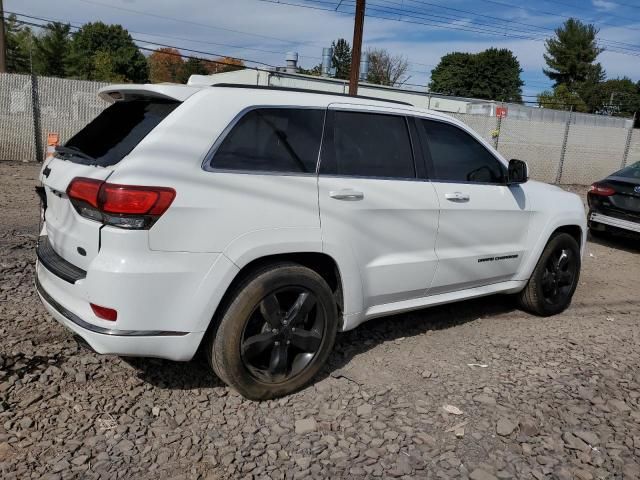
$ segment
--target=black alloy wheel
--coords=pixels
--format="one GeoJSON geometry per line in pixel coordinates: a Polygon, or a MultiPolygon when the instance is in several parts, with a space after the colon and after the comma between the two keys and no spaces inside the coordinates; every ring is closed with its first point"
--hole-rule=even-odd
{"type": "Polygon", "coordinates": [[[526,286],[518,295],[518,300],[522,308],[532,313],[543,316],[555,315],[566,309],[570,304],[578,284],[581,265],[580,248],[578,243],[574,237],[567,233],[555,233],[548,241],[526,286]]]}
{"type": "Polygon", "coordinates": [[[578,267],[574,252],[570,249],[560,247],[553,251],[547,260],[541,282],[543,297],[546,302],[552,305],[563,304],[571,295],[574,282],[578,267]]]}
{"type": "Polygon", "coordinates": [[[292,393],[305,386],[315,377],[326,362],[334,345],[339,319],[336,300],[326,281],[315,271],[301,265],[289,262],[280,262],[262,267],[247,275],[229,294],[227,300],[209,333],[207,353],[212,368],[219,378],[247,398],[254,400],[271,399],[292,393]]]}
{"type": "Polygon", "coordinates": [[[314,293],[305,288],[297,286],[288,286],[266,295],[253,311],[243,333],[241,348],[241,356],[248,371],[258,380],[269,383],[281,383],[297,375],[308,366],[320,348],[326,325],[326,314],[318,303],[314,293]]]}

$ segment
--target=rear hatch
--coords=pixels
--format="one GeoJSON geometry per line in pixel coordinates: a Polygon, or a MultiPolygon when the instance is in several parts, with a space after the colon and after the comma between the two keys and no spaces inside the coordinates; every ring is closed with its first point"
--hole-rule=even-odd
{"type": "Polygon", "coordinates": [[[45,190],[46,200],[45,222],[49,243],[55,252],[68,262],[85,271],[100,249],[100,231],[102,223],[80,215],[69,199],[67,190],[74,178],[81,177],[102,181],[107,180],[122,159],[126,157],[144,138],[180,104],[180,100],[154,96],[145,96],[138,93],[133,96],[124,95],[119,92],[111,92],[110,95],[120,99],[108,107],[97,117],[62,146],[56,149],[55,156],[43,166],[40,178],[45,190]]]}

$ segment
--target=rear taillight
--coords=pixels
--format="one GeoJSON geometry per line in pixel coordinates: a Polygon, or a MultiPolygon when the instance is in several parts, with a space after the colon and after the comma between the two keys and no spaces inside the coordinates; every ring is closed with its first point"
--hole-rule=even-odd
{"type": "Polygon", "coordinates": [[[589,191],[590,194],[601,196],[611,196],[615,194],[616,193],[615,189],[612,188],[602,184],[594,183],[594,184],[590,186],[589,191]]]}
{"type": "Polygon", "coordinates": [[[172,188],[160,187],[119,185],[87,178],[77,177],[70,184],[67,190],[67,194],[71,202],[80,215],[113,226],[130,229],[149,229],[169,207],[175,198],[176,192],[172,188]]]}

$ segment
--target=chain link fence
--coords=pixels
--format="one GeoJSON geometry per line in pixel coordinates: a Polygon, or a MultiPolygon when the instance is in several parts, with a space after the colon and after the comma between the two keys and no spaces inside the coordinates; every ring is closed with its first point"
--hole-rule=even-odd
{"type": "MultiPolygon", "coordinates": [[[[527,118],[517,115],[500,118],[488,112],[483,114],[449,113],[473,129],[489,142],[507,159],[517,158],[527,162],[533,179],[551,183],[587,185],[604,177],[626,165],[640,161],[640,129],[624,128],[625,122],[609,122],[612,126],[601,126],[599,122],[584,122],[584,115],[561,112],[557,115],[531,115],[527,118]]],[[[0,74],[0,160],[39,161],[43,158],[47,133],[56,132],[64,142],[99,114],[108,104],[97,97],[96,92],[107,83],[12,74],[0,74]]]]}
{"type": "Polygon", "coordinates": [[[0,160],[29,161],[42,161],[47,133],[56,131],[60,136],[60,141],[64,142],[98,115],[109,104],[97,97],[97,91],[108,83],[86,81],[16,74],[0,74],[0,160]]]}

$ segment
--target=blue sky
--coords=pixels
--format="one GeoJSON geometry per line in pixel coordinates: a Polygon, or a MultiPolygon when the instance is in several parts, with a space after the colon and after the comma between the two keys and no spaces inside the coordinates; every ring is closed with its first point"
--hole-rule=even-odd
{"type": "MultiPolygon", "coordinates": [[[[544,40],[568,17],[573,16],[600,27],[599,40],[607,50],[599,58],[610,78],[626,75],[636,81],[640,80],[640,0],[367,0],[368,7],[364,33],[364,47],[383,47],[395,54],[404,54],[410,62],[409,83],[419,85],[428,84],[430,71],[444,54],[454,51],[477,52],[490,47],[509,48],[517,55],[523,69],[524,94],[532,96],[551,85],[543,71],[544,40]]],[[[152,47],[160,43],[217,54],[241,57],[273,65],[283,65],[285,51],[297,51],[301,56],[301,64],[306,67],[319,63],[322,47],[341,37],[352,40],[354,0],[276,0],[271,1],[250,0],[104,0],[3,0],[6,11],[68,21],[76,25],[95,20],[121,24],[130,30],[140,45],[152,47]]]]}

